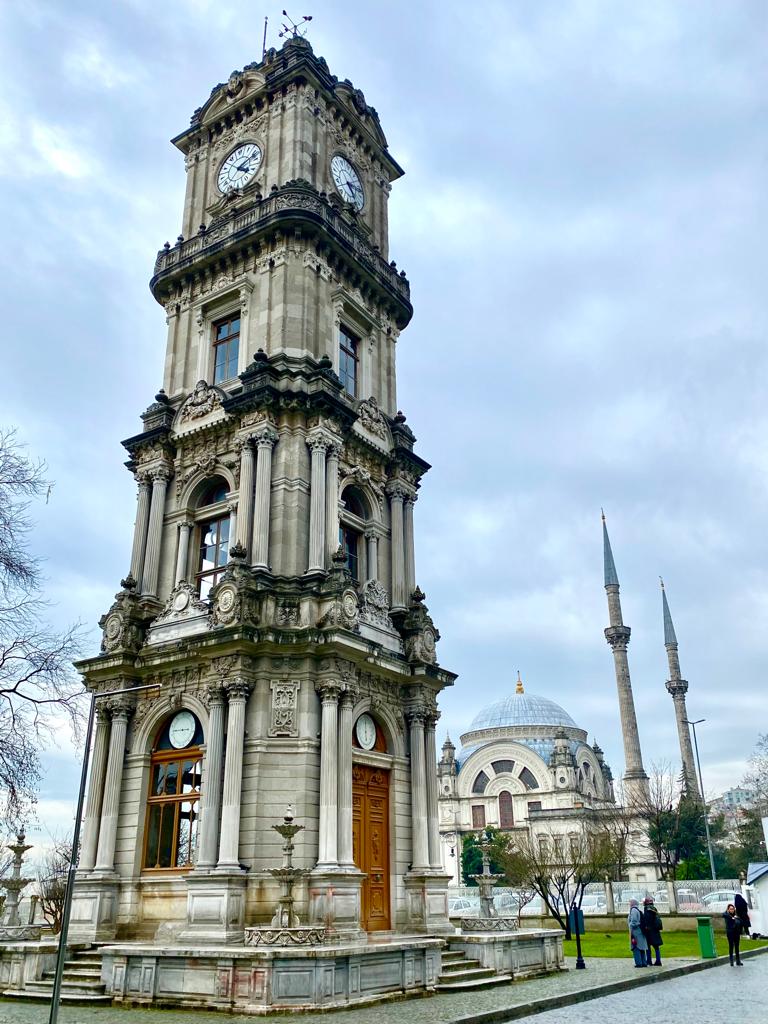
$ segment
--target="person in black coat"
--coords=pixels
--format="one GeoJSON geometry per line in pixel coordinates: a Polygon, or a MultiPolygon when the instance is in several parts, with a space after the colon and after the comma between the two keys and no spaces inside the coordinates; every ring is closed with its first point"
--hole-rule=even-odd
{"type": "Polygon", "coordinates": [[[663,943],[661,932],[663,928],[663,922],[654,904],[653,898],[649,896],[644,899],[644,908],[642,914],[642,927],[648,943],[647,960],[648,965],[661,966],[660,948],[663,943]],[[652,961],[652,949],[655,954],[655,961],[652,961]]]}
{"type": "Polygon", "coordinates": [[[734,966],[734,955],[735,953],[736,965],[742,966],[739,947],[740,939],[742,928],[742,923],[736,913],[735,905],[731,903],[727,907],[726,911],[723,915],[728,943],[730,965],[734,966]]]}
{"type": "Polygon", "coordinates": [[[751,921],[749,915],[749,908],[747,903],[741,893],[735,893],[734,904],[737,916],[741,922],[744,935],[748,937],[751,932],[751,921]]]}

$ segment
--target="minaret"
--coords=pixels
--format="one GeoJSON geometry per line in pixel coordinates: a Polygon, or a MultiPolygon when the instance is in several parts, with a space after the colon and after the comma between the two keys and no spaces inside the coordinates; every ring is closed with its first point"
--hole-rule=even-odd
{"type": "Polygon", "coordinates": [[[632,803],[648,799],[648,778],[643,768],[641,751],[627,655],[627,648],[631,633],[630,628],[623,623],[619,592],[619,583],[606,526],[604,513],[602,519],[604,547],[604,575],[608,604],[610,625],[605,631],[606,640],[612,649],[614,657],[625,758],[625,771],[624,780],[627,802],[632,803]]]}
{"type": "Polygon", "coordinates": [[[700,797],[689,727],[687,723],[686,695],[689,683],[681,677],[678,653],[678,645],[664,586],[663,579],[661,581],[664,633],[664,641],[667,653],[670,677],[666,683],[666,687],[673,699],[679,739],[683,773],[687,791],[693,796],[700,797]]]}

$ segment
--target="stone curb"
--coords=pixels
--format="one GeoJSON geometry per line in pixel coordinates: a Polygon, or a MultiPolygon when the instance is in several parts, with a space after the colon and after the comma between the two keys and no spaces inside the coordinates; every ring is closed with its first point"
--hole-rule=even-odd
{"type": "MultiPolygon", "coordinates": [[[[660,973],[653,973],[563,994],[539,999],[506,1008],[467,1015],[453,1019],[450,1024],[501,1024],[550,1010],[570,1006],[635,988],[657,983],[726,964],[729,962],[727,955],[708,960],[703,960],[670,968],[660,973]]],[[[742,959],[749,959],[768,952],[768,946],[741,952],[742,959]]]]}

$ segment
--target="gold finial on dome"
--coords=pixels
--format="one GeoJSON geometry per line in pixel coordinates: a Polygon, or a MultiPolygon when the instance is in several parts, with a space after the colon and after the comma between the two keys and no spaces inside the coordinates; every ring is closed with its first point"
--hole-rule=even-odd
{"type": "Polygon", "coordinates": [[[518,669],[517,677],[516,690],[515,689],[516,694],[524,694],[524,688],[520,673],[518,669]]]}

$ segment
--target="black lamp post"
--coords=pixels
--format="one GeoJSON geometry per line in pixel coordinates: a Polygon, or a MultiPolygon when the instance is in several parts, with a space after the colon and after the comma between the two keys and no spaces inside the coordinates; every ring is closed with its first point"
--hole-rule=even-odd
{"type": "Polygon", "coordinates": [[[571,906],[573,925],[575,934],[577,951],[576,969],[585,969],[586,965],[582,955],[579,922],[579,909],[574,898],[571,906]]]}

